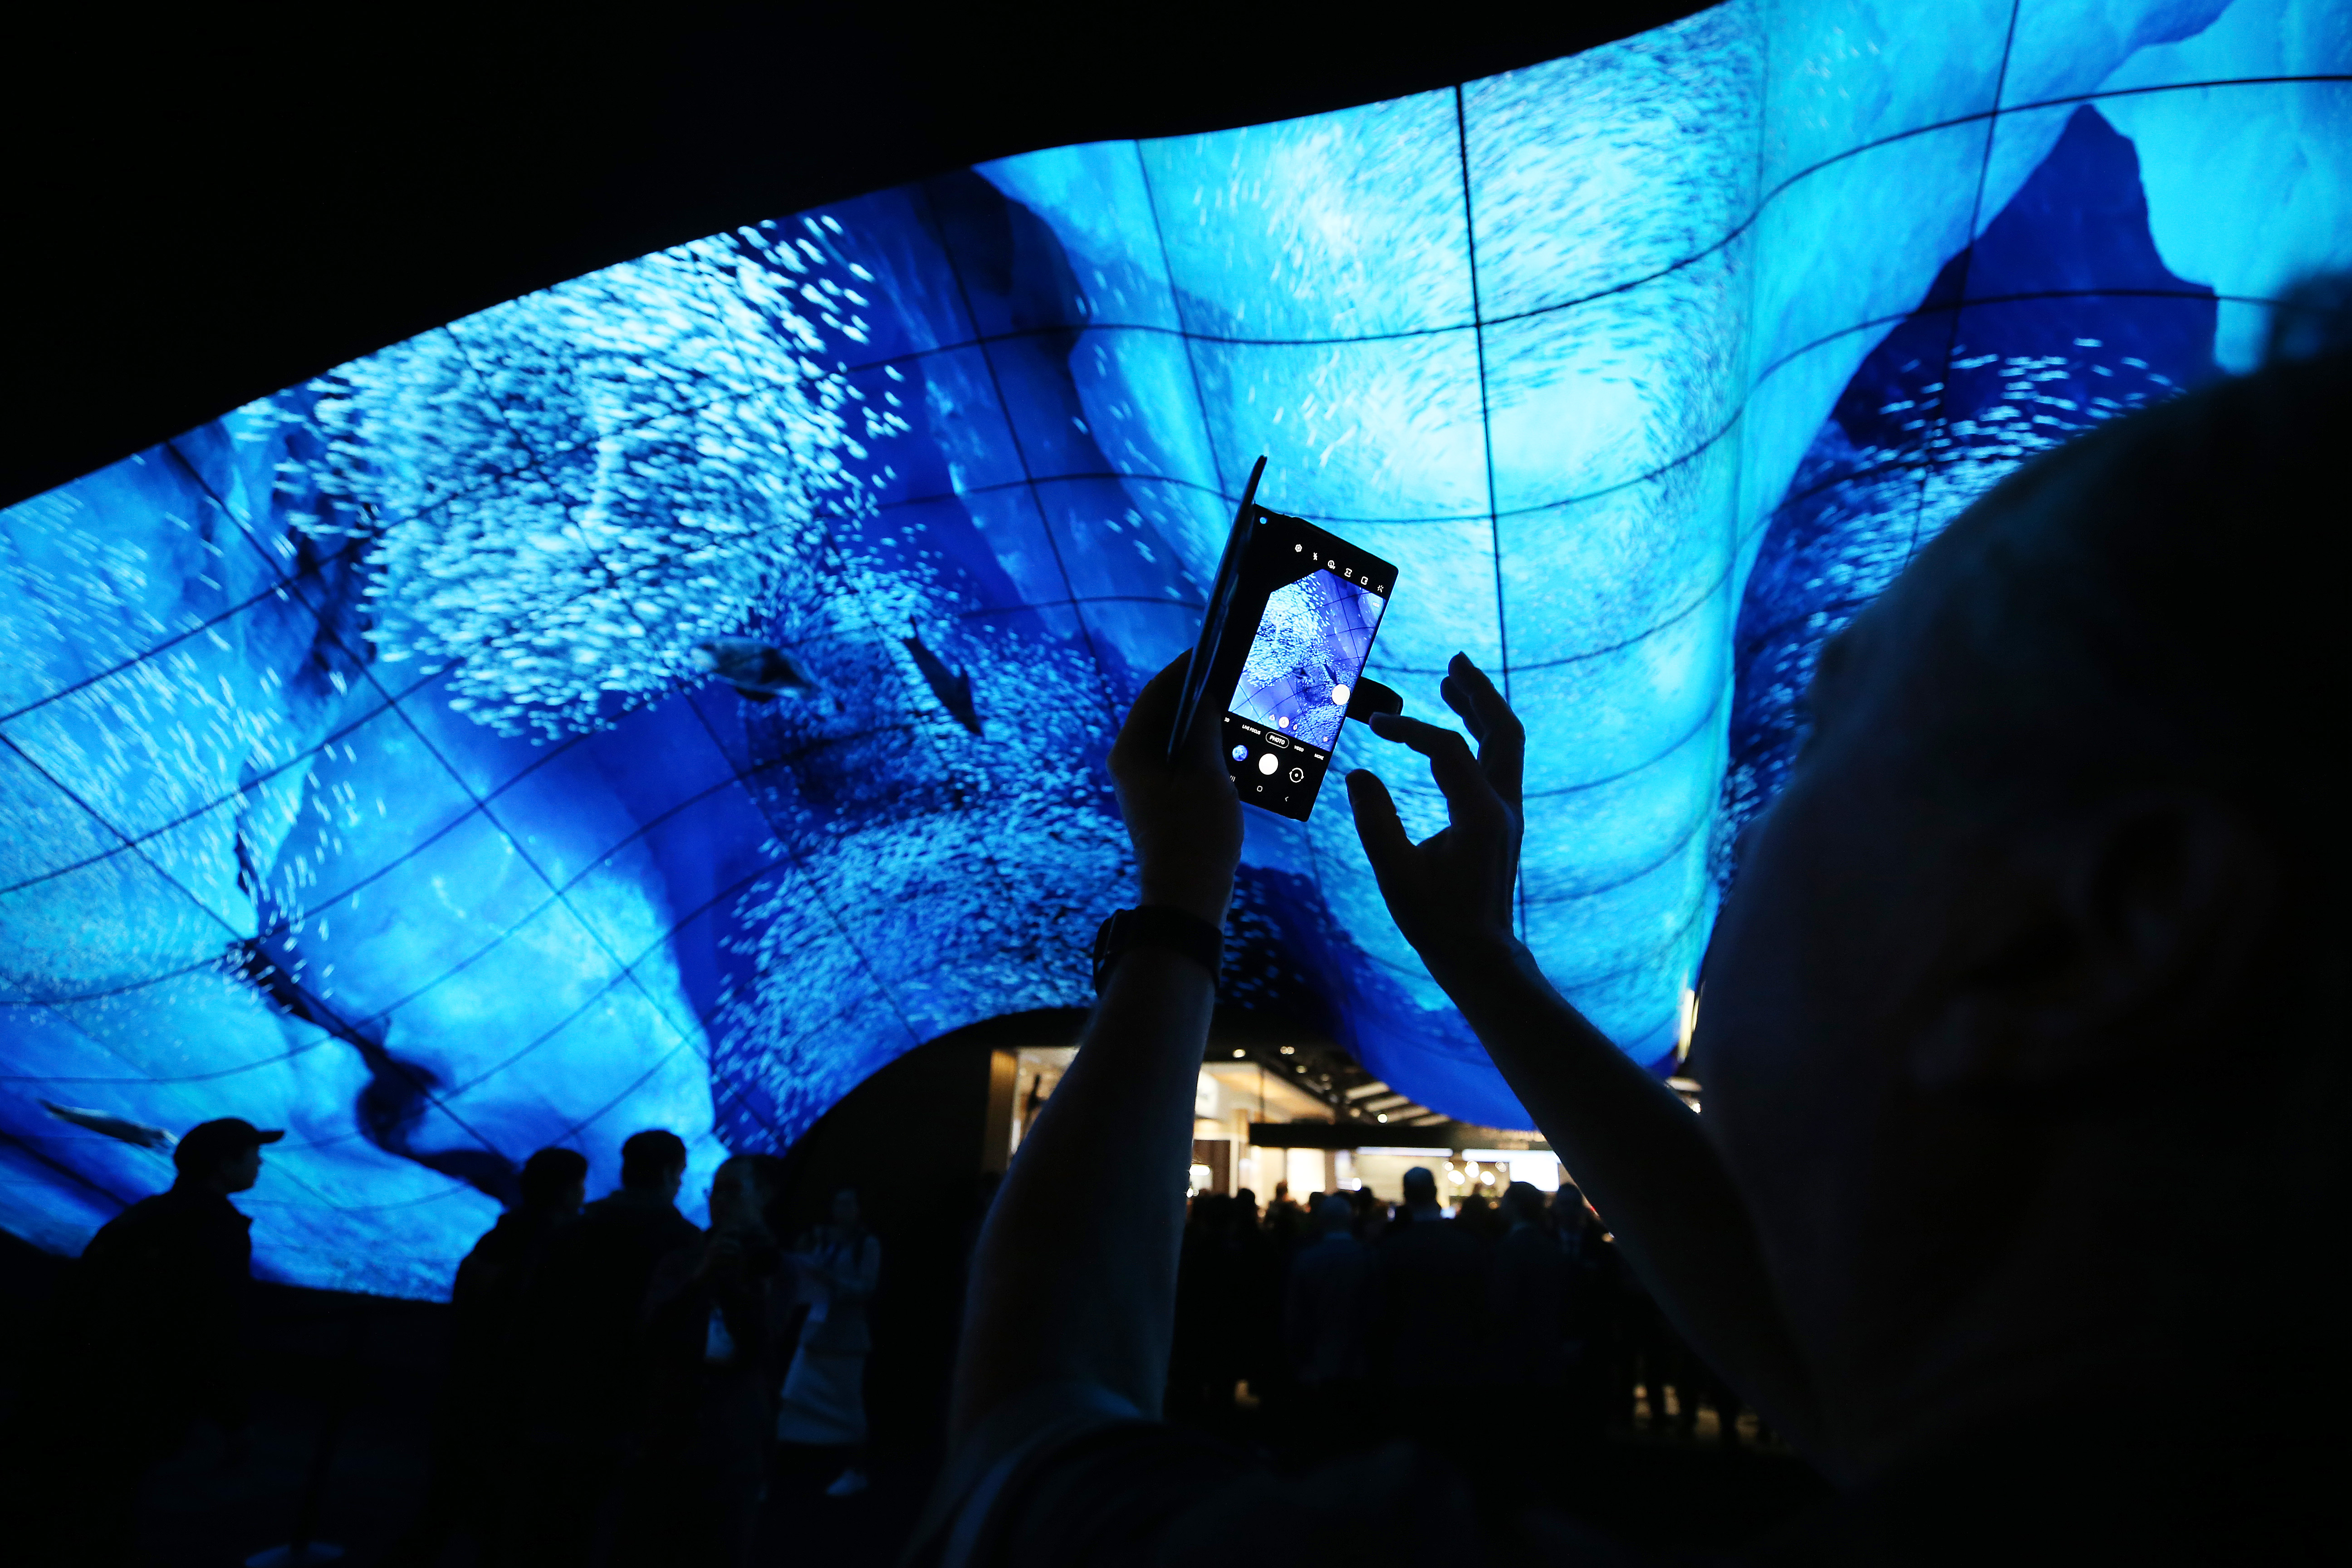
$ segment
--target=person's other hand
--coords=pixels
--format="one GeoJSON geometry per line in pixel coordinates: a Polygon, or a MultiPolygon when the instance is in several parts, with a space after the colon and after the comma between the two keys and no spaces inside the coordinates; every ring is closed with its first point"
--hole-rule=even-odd
{"type": "Polygon", "coordinates": [[[1370,722],[1376,735],[1402,743],[1429,758],[1433,776],[1448,803],[1450,826],[1417,846],[1411,842],[1384,783],[1368,770],[1352,771],[1346,780],[1359,833],[1393,920],[1443,985],[1467,963],[1507,948],[1515,941],[1511,909],[1520,844],[1524,729],[1491,681],[1465,655],[1454,656],[1440,693],[1480,743],[1475,757],[1459,733],[1400,715],[1379,714],[1370,722]]]}
{"type": "Polygon", "coordinates": [[[1109,756],[1109,765],[1124,820],[1137,856],[1143,904],[1175,907],[1223,926],[1244,837],[1239,796],[1217,752],[1219,728],[1213,713],[1202,714],[1184,752],[1172,767],[1166,760],[1166,749],[1180,699],[1188,655],[1165,667],[1139,693],[1109,756]]]}

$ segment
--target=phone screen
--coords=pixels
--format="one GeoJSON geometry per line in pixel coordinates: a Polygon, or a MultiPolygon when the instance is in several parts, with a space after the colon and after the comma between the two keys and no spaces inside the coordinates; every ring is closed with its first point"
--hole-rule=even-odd
{"type": "Polygon", "coordinates": [[[1395,583],[1394,566],[1306,521],[1260,509],[1242,551],[1234,595],[1204,696],[1224,700],[1221,742],[1241,799],[1297,820],[1307,819],[1395,583]]]}

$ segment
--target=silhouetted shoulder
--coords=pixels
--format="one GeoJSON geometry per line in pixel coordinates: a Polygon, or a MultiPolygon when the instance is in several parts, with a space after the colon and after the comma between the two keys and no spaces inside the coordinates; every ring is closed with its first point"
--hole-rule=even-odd
{"type": "Polygon", "coordinates": [[[96,1270],[146,1267],[211,1271],[241,1278],[249,1272],[251,1220],[218,1194],[176,1187],[134,1203],[100,1230],[83,1252],[84,1262],[96,1270]]]}

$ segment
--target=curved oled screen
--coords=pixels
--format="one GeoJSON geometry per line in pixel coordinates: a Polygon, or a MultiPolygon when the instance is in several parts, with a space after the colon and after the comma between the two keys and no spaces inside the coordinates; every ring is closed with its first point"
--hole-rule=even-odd
{"type": "MultiPolygon", "coordinates": [[[[2305,270],[2352,261],[2352,47],[2340,8],[2314,0],[1726,5],[1589,54],[1398,101],[1215,134],[1039,152],[652,254],[408,340],[7,510],[0,529],[0,1224],[61,1251],[169,1175],[164,1133],[219,1114],[290,1129],[248,1205],[261,1272],[301,1283],[436,1295],[532,1148],[568,1142],[610,1183],[625,1134],[667,1125],[694,1149],[690,1192],[725,1151],[780,1149],[882,1063],[979,1018],[1088,1000],[1087,942],[1134,889],[1102,762],[1139,682],[1191,642],[1241,482],[1265,452],[1264,500],[1398,564],[1369,672],[1425,717],[1457,648],[1496,673],[1530,727],[1523,934],[1567,994],[1640,1061],[1667,1065],[1738,829],[1786,773],[1814,651],[1960,508],[2018,461],[2093,423],[2254,360],[2269,299],[2305,270]]],[[[1327,1029],[1401,1093],[1473,1122],[1526,1118],[1385,915],[1338,791],[1303,825],[1253,812],[1226,997],[1327,1029]]],[[[1345,725],[1334,765],[1380,768],[1420,833],[1442,820],[1423,769],[1345,725]]],[[[1332,705],[1276,670],[1258,695],[1316,723],[1332,705]]]]}

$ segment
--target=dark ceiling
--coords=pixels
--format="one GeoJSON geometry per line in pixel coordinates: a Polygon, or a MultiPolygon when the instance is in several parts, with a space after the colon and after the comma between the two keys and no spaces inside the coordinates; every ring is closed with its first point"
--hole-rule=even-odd
{"type": "Polygon", "coordinates": [[[849,5],[673,5],[618,12],[541,7],[374,11],[365,32],[329,7],[188,8],[171,17],[91,5],[15,37],[6,104],[7,418],[0,503],[44,489],[356,355],[505,299],[667,245],[990,157],[1068,142],[1224,128],[1398,96],[1570,53],[1704,8],[1670,0],[1573,0],[1454,31],[1456,11],[1367,9],[1341,30],[1336,10],[1216,5],[1025,8],[1018,16],[849,5]]]}

